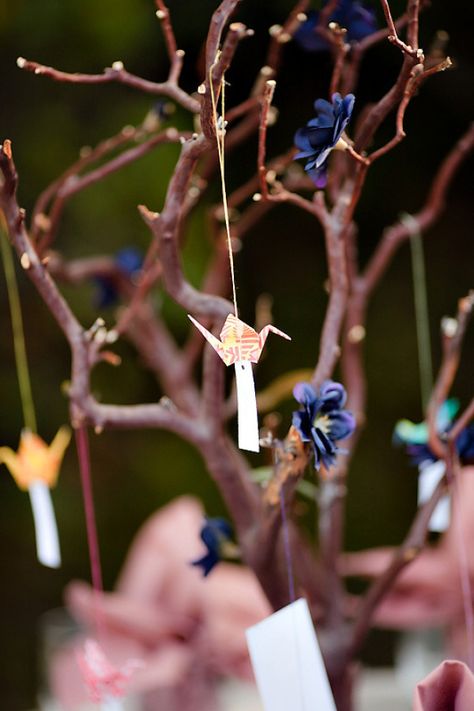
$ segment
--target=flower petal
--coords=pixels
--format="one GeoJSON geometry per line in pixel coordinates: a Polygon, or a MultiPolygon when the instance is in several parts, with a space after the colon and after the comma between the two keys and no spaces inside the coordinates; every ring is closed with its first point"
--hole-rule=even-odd
{"type": "Polygon", "coordinates": [[[345,404],[347,396],[344,386],[340,383],[330,380],[325,380],[321,386],[320,391],[320,398],[323,403],[321,410],[324,412],[329,412],[330,410],[343,408],[345,404]]]}
{"type": "Polygon", "coordinates": [[[356,423],[353,414],[347,411],[340,411],[329,415],[331,424],[330,427],[330,437],[336,441],[345,439],[355,431],[356,423]]]}
{"type": "Polygon", "coordinates": [[[310,383],[305,382],[301,382],[296,384],[293,390],[293,395],[297,401],[301,404],[309,406],[313,405],[317,399],[317,394],[315,390],[310,383]]]}

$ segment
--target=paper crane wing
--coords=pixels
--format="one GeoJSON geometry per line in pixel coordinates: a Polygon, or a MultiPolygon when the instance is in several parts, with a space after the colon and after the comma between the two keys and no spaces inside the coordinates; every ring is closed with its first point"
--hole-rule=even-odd
{"type": "Polygon", "coordinates": [[[195,319],[190,315],[188,313],[188,317],[191,321],[202,334],[218,354],[227,365],[231,364],[227,360],[224,352],[224,348],[222,343],[207,329],[195,319]]]}

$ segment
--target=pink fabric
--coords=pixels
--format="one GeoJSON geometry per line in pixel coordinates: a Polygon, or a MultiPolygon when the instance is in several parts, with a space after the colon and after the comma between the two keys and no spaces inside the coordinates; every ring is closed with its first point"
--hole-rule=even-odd
{"type": "MultiPolygon", "coordinates": [[[[452,525],[436,546],[428,546],[418,556],[398,577],[392,589],[379,606],[375,614],[375,622],[378,626],[400,629],[409,629],[433,626],[448,628],[451,655],[467,660],[467,647],[465,631],[465,620],[459,570],[458,534],[452,525]]],[[[474,467],[466,467],[460,471],[458,486],[463,505],[462,533],[468,556],[468,570],[472,586],[474,586],[474,557],[471,553],[474,542],[474,467]]],[[[345,555],[341,562],[341,570],[348,576],[376,577],[384,570],[390,561],[395,549],[380,548],[358,553],[345,555]]],[[[348,610],[349,614],[357,614],[357,598],[348,598],[348,610]]],[[[455,506],[452,516],[456,516],[455,506]]]]}
{"type": "MultiPolygon", "coordinates": [[[[228,675],[251,679],[251,669],[245,639],[245,629],[271,613],[270,607],[253,573],[244,567],[221,562],[206,580],[189,562],[203,553],[199,534],[203,519],[203,510],[196,500],[183,496],[150,518],[141,529],[131,547],[114,592],[97,594],[86,583],[74,582],[66,588],[66,602],[74,616],[91,634],[97,614],[101,617],[103,632],[98,640],[113,667],[120,668],[131,659],[142,661],[142,667],[135,671],[129,682],[128,691],[148,695],[160,689],[168,693],[174,689],[189,692],[185,687],[206,685],[210,692],[218,675],[228,675]]],[[[84,644],[82,639],[56,653],[50,669],[50,680],[54,695],[65,709],[75,709],[86,697],[75,657],[77,644],[84,644]]],[[[196,711],[211,711],[211,701],[201,702],[195,700],[189,704],[196,711]]],[[[180,707],[184,711],[185,703],[180,695],[181,703],[163,702],[165,711],[180,707]]]]}
{"type": "Polygon", "coordinates": [[[421,682],[417,686],[415,691],[413,711],[474,711],[474,676],[464,663],[457,661],[446,661],[441,664],[421,682]]]}

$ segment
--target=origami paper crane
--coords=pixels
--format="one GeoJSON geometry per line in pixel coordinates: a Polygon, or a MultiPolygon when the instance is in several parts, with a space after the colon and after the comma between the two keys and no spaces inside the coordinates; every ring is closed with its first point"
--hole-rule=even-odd
{"type": "Polygon", "coordinates": [[[125,694],[127,682],[133,673],[142,664],[137,660],[130,660],[120,668],[115,667],[109,660],[101,647],[95,640],[88,638],[85,642],[82,652],[78,654],[77,659],[84,681],[88,688],[92,701],[100,702],[102,711],[118,711],[123,708],[120,699],[125,694]]]}
{"type": "Polygon", "coordinates": [[[19,447],[17,453],[7,447],[0,448],[0,463],[4,463],[9,469],[19,488],[29,493],[32,507],[36,534],[36,543],[38,560],[45,566],[56,568],[60,566],[61,561],[57,528],[53,507],[49,490],[56,484],[61,462],[70,440],[70,430],[66,427],[61,427],[49,447],[38,435],[28,430],[22,430],[19,447]]]}
{"type": "Polygon", "coordinates": [[[272,332],[286,339],[291,340],[289,336],[272,325],[267,325],[258,333],[251,327],[239,319],[233,314],[228,314],[220,335],[220,340],[216,337],[190,315],[187,315],[222,359],[226,365],[234,364],[236,376],[238,408],[238,421],[239,447],[246,450],[258,452],[259,448],[258,417],[254,383],[251,363],[257,363],[260,357],[269,333],[272,332]]]}

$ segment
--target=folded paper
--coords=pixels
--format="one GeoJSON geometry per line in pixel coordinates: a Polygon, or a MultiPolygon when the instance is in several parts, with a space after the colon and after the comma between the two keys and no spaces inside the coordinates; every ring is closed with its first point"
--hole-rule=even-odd
{"type": "Polygon", "coordinates": [[[29,492],[35,526],[37,555],[39,562],[48,567],[56,568],[60,566],[61,561],[57,526],[49,488],[55,486],[63,456],[70,439],[70,430],[66,427],[62,426],[49,447],[38,435],[23,429],[17,454],[8,447],[0,447],[0,462],[7,466],[20,489],[29,492]]]}
{"type": "Polygon", "coordinates": [[[142,665],[138,660],[131,660],[119,668],[113,665],[109,660],[102,648],[94,639],[88,638],[85,642],[82,650],[77,656],[78,664],[92,701],[100,703],[102,711],[120,711],[123,707],[121,700],[125,693],[127,684],[134,671],[142,665]]]}
{"type": "Polygon", "coordinates": [[[313,709],[319,711],[337,711],[306,600],[299,599],[246,631],[247,641],[258,688],[266,711],[308,711],[313,709]]]}
{"type": "Polygon", "coordinates": [[[238,412],[238,442],[241,449],[258,452],[259,448],[258,417],[253,373],[251,363],[257,363],[260,357],[268,335],[271,332],[291,341],[289,336],[272,325],[265,326],[259,333],[232,314],[228,314],[220,335],[220,340],[189,314],[190,319],[218,354],[227,366],[234,364],[236,376],[238,412]]]}
{"type": "MultiPolygon", "coordinates": [[[[445,474],[446,468],[444,460],[438,460],[434,462],[427,460],[419,465],[418,494],[418,505],[420,506],[427,502],[431,497],[439,482],[445,474]]],[[[429,530],[433,532],[443,532],[449,528],[450,522],[450,497],[447,493],[440,500],[434,510],[429,522],[429,530]]]]}

